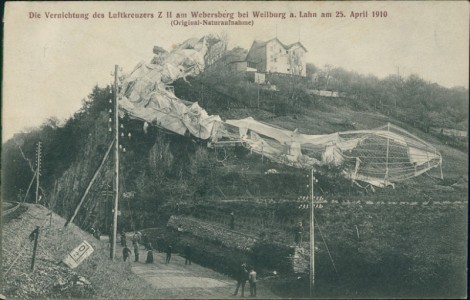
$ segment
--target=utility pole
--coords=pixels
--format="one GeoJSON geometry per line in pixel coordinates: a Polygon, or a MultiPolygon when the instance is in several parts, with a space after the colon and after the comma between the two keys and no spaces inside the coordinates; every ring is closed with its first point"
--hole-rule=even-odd
{"type": "MultiPolygon", "coordinates": [[[[389,140],[390,140],[388,136],[387,135],[387,140],[386,157],[386,168],[384,180],[388,180],[389,169],[388,165],[389,159],[389,140]]],[[[390,130],[390,124],[388,121],[387,127],[387,131],[389,134],[390,130]]]]}
{"type": "Polygon", "coordinates": [[[115,65],[115,69],[114,76],[115,77],[114,84],[114,114],[115,136],[115,141],[114,145],[115,155],[115,169],[114,180],[115,178],[114,186],[114,190],[115,194],[114,195],[115,199],[114,204],[113,227],[113,232],[111,244],[111,251],[110,255],[113,261],[115,257],[117,228],[118,207],[119,193],[119,126],[118,103],[118,95],[117,97],[118,89],[117,85],[118,77],[118,65],[115,65]]]}
{"type": "Polygon", "coordinates": [[[39,180],[40,176],[41,160],[41,142],[38,142],[37,145],[37,158],[36,165],[37,163],[36,176],[36,196],[35,203],[38,203],[39,195],[39,180]]]}
{"type": "MultiPolygon", "coordinates": [[[[110,215],[112,211],[112,207],[113,193],[110,189],[111,189],[111,187],[108,183],[106,186],[106,190],[104,191],[105,199],[105,226],[106,230],[110,229],[111,228],[110,215]]],[[[111,236],[111,232],[110,231],[109,236],[111,236]]]]}
{"type": "Polygon", "coordinates": [[[315,178],[313,174],[313,168],[311,169],[310,180],[311,178],[310,187],[310,223],[310,298],[314,297],[313,296],[313,289],[315,281],[315,255],[314,250],[315,252],[314,243],[315,239],[314,230],[314,223],[315,219],[314,214],[314,181],[318,182],[315,178]]]}

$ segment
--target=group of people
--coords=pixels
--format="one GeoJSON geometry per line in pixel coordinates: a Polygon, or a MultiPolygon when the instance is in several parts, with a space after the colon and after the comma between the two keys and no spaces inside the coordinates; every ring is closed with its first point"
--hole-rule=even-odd
{"type": "Polygon", "coordinates": [[[257,281],[256,276],[256,272],[253,266],[249,267],[244,262],[240,267],[236,274],[237,286],[235,292],[233,296],[237,295],[240,287],[241,285],[241,297],[244,297],[244,292],[246,283],[248,280],[250,287],[250,296],[252,297],[256,297],[256,291],[257,293],[256,285],[257,281]]]}
{"type": "MultiPolygon", "coordinates": [[[[142,240],[146,241],[146,236],[143,236],[139,231],[135,233],[134,234],[132,238],[132,242],[135,258],[134,262],[138,262],[139,260],[140,255],[139,246],[141,244],[142,240]]],[[[126,234],[124,230],[123,229],[120,233],[121,239],[121,244],[123,248],[123,260],[126,261],[128,260],[132,252],[128,246],[127,245],[127,239],[126,234]]],[[[145,250],[148,250],[147,255],[146,262],[150,261],[153,262],[153,253],[150,245],[150,250],[146,243],[144,243],[145,250]]]]}
{"type": "MultiPolygon", "coordinates": [[[[142,235],[140,232],[136,232],[133,237],[132,240],[135,258],[135,262],[139,262],[139,246],[141,242],[142,242],[147,254],[145,262],[148,263],[154,263],[154,257],[153,252],[154,248],[146,235],[142,235]]],[[[132,253],[130,249],[127,245],[126,239],[126,235],[123,230],[121,233],[121,244],[123,247],[123,260],[127,261],[132,253]]],[[[191,255],[192,251],[190,245],[186,244],[184,247],[185,261],[185,265],[191,265],[191,255]]],[[[170,243],[166,248],[165,252],[166,254],[165,264],[169,264],[171,260],[173,249],[173,247],[170,243]]],[[[158,249],[157,245],[155,249],[158,249]]]]}
{"type": "MultiPolygon", "coordinates": [[[[249,266],[245,263],[242,263],[236,273],[237,286],[233,296],[237,295],[241,286],[241,297],[244,297],[246,282],[249,281],[250,293],[250,297],[256,297],[257,291],[257,274],[253,266],[249,266]]],[[[142,242],[147,252],[146,263],[153,263],[154,261],[153,251],[154,249],[146,236],[141,234],[140,232],[136,232],[133,236],[132,241],[135,257],[135,262],[139,262],[139,244],[142,242]]],[[[126,239],[126,235],[124,231],[121,231],[121,243],[123,246],[123,260],[126,262],[129,258],[132,252],[127,246],[126,239]]],[[[189,244],[186,244],[183,249],[185,260],[185,265],[191,265],[192,250],[189,244]]],[[[171,260],[173,249],[172,245],[170,243],[165,250],[166,255],[165,264],[169,264],[171,260]]]]}

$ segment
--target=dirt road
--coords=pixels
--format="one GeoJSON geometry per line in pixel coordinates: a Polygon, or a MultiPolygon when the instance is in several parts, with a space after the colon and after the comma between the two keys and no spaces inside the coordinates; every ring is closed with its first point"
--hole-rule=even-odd
{"type": "MultiPolygon", "coordinates": [[[[236,281],[227,276],[223,275],[212,270],[193,263],[190,265],[185,265],[185,259],[173,253],[170,264],[165,265],[165,253],[158,253],[154,254],[155,263],[149,264],[145,263],[146,252],[140,249],[140,262],[134,262],[134,253],[132,253],[131,260],[132,271],[156,288],[160,293],[155,298],[201,298],[206,299],[210,298],[214,299],[229,298],[240,298],[241,291],[240,290],[237,297],[233,296],[236,286],[236,281]]],[[[262,282],[258,282],[257,298],[268,299],[278,298],[272,292],[263,286],[262,282]]],[[[245,298],[250,296],[248,281],[245,290],[245,298]]]]}

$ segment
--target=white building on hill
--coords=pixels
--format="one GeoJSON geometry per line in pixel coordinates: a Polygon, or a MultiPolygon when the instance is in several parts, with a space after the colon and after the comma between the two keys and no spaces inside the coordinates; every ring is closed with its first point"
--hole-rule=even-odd
{"type": "Polygon", "coordinates": [[[266,41],[254,41],[247,55],[246,60],[248,64],[248,67],[254,68],[259,72],[267,73],[267,72],[305,76],[306,76],[306,63],[304,57],[307,50],[300,42],[298,42],[288,45],[283,44],[278,38],[276,38],[266,41]]]}

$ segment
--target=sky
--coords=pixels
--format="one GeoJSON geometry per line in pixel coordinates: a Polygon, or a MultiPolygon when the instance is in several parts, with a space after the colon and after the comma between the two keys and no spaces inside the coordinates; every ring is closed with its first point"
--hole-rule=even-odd
{"type": "Polygon", "coordinates": [[[306,61],[321,67],[327,64],[363,74],[373,74],[381,78],[399,71],[402,76],[417,74],[427,81],[436,82],[444,87],[463,86],[468,88],[469,77],[469,3],[465,1],[455,2],[294,2],[189,2],[10,2],[6,4],[4,19],[4,43],[2,105],[2,141],[6,141],[15,134],[40,125],[52,115],[64,121],[80,108],[82,99],[87,96],[95,85],[104,86],[113,81],[112,73],[116,64],[122,68],[122,72],[130,72],[139,61],[149,62],[153,55],[152,51],[154,44],[171,51],[173,46],[191,37],[199,37],[211,33],[226,33],[229,38],[229,48],[237,46],[248,49],[254,40],[266,40],[277,37],[286,44],[301,41],[308,50],[306,61]],[[192,11],[211,13],[233,13],[236,21],[239,13],[248,12],[249,17],[243,20],[253,20],[253,26],[185,26],[171,25],[177,13],[186,13],[190,16],[180,20],[189,20],[192,11]],[[154,19],[139,19],[109,18],[109,12],[153,13],[154,19]],[[89,13],[89,19],[49,19],[45,16],[49,13],[89,13]],[[294,14],[296,18],[252,18],[253,11],[294,14]],[[299,11],[317,13],[317,18],[300,18],[299,11]],[[387,17],[373,17],[372,12],[386,12],[387,17]],[[105,18],[97,19],[91,18],[95,12],[104,14],[105,18]],[[331,13],[333,17],[320,17],[322,13],[331,13]],[[172,11],[172,18],[165,18],[168,11],[172,11]],[[40,14],[42,18],[32,17],[33,13],[40,14]],[[362,16],[356,18],[350,16],[355,13],[362,16]],[[160,11],[163,18],[157,18],[160,11]],[[337,17],[341,12],[345,17],[337,17]]]}

